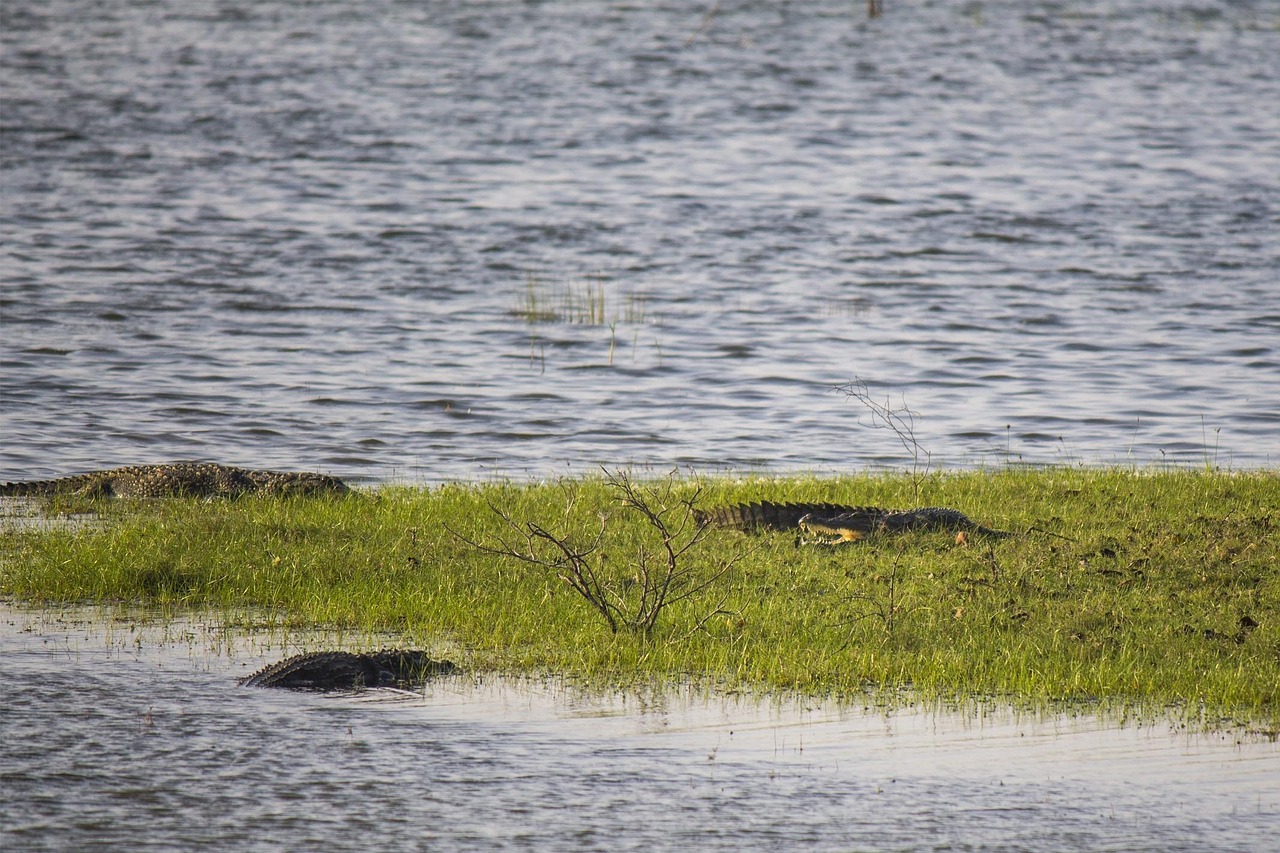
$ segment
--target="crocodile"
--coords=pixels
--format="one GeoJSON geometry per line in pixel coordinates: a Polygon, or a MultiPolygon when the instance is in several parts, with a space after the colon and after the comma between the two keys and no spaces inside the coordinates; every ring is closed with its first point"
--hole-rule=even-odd
{"type": "Polygon", "coordinates": [[[385,649],[376,652],[364,653],[325,651],[300,654],[270,665],[241,680],[240,686],[315,691],[348,691],[366,688],[409,687],[433,676],[451,674],[456,668],[452,662],[445,660],[433,660],[424,651],[385,649]]]}
{"type": "Polygon", "coordinates": [[[204,462],[184,461],[171,463],[130,466],[41,481],[15,482],[0,484],[0,496],[49,497],[60,495],[94,498],[235,497],[247,494],[286,496],[320,494],[342,494],[350,491],[346,484],[333,476],[307,472],[284,472],[247,469],[204,462]]]}
{"type": "Polygon", "coordinates": [[[818,541],[828,544],[862,540],[875,533],[939,530],[956,533],[960,542],[966,541],[966,534],[970,533],[997,538],[1008,538],[1013,533],[989,528],[975,522],[958,510],[942,507],[926,507],[908,510],[887,510],[875,507],[860,507],[848,512],[831,515],[815,512],[801,517],[797,525],[803,533],[819,536],[818,541]]]}
{"type": "Polygon", "coordinates": [[[784,530],[797,528],[801,517],[812,514],[833,516],[858,510],[858,507],[829,503],[779,503],[764,501],[717,507],[707,510],[695,510],[695,521],[702,526],[730,528],[751,532],[761,530],[784,530]]]}
{"type": "Polygon", "coordinates": [[[694,516],[700,525],[731,528],[747,531],[797,529],[803,533],[824,537],[818,540],[830,543],[862,540],[876,533],[894,533],[919,530],[942,530],[1004,538],[1013,534],[980,525],[958,510],[941,507],[929,507],[907,510],[897,510],[866,506],[854,506],[826,503],[789,503],[753,502],[698,511],[694,516]]]}

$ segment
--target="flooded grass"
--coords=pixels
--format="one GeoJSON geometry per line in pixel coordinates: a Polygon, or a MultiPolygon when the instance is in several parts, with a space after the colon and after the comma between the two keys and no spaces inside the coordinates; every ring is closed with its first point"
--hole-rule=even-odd
{"type": "Polygon", "coordinates": [[[608,847],[653,850],[844,850],[855,835],[865,849],[936,850],[941,826],[949,847],[1043,851],[1090,849],[1183,851],[1270,849],[1280,795],[1274,767],[1280,746],[1231,731],[1196,732],[1160,724],[1120,726],[1082,706],[1050,716],[991,701],[942,706],[913,701],[909,693],[822,697],[795,693],[715,690],[670,677],[611,685],[551,674],[467,672],[430,680],[420,690],[317,694],[241,689],[236,680],[304,644],[379,643],[383,638],[282,628],[263,614],[120,607],[20,608],[0,601],[0,655],[6,663],[5,737],[0,742],[6,785],[0,815],[15,849],[295,849],[366,850],[371,828],[383,847],[454,850],[513,846],[534,850],[565,850],[565,839],[608,839],[608,847]],[[298,824],[298,811],[325,817],[298,824]]]}
{"type": "Polygon", "coordinates": [[[712,531],[682,558],[690,578],[707,577],[732,560],[732,568],[704,589],[668,606],[650,632],[611,631],[594,609],[550,568],[489,554],[466,541],[495,544],[530,521],[574,545],[595,544],[591,564],[607,594],[626,604],[642,588],[638,554],[656,554],[652,527],[624,506],[604,478],[529,484],[447,485],[428,489],[386,488],[332,500],[93,502],[67,500],[43,507],[47,514],[95,512],[103,524],[7,528],[0,539],[0,595],[26,602],[128,602],[182,611],[264,609],[286,625],[327,627],[358,636],[397,636],[414,645],[449,643],[467,667],[620,682],[669,677],[720,687],[793,691],[823,697],[885,688],[943,702],[991,698],[1017,705],[1084,705],[1126,716],[1174,715],[1197,727],[1244,726],[1263,733],[1280,730],[1280,538],[1276,534],[1280,479],[1274,473],[1178,472],[1062,468],[952,474],[738,479],[685,477],[660,486],[701,506],[760,499],[908,506],[949,505],[992,527],[1028,533],[1010,539],[957,541],[944,533],[917,533],[837,547],[799,545],[793,535],[712,531]]]}
{"type": "MultiPolygon", "coordinates": [[[[612,368],[620,344],[627,347],[627,337],[619,338],[620,327],[632,327],[630,342],[631,359],[634,363],[640,340],[638,327],[653,322],[647,313],[648,297],[633,290],[620,294],[602,274],[552,281],[540,278],[531,272],[526,275],[525,286],[510,313],[529,325],[529,363],[544,373],[546,369],[546,342],[537,330],[540,325],[607,326],[609,331],[606,364],[612,368]]],[[[658,364],[662,361],[661,346],[655,336],[652,343],[657,352],[658,364]]]]}

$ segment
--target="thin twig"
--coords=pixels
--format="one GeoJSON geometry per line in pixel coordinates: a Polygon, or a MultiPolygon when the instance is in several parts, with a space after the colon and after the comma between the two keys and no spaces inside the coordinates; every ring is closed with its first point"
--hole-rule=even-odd
{"type": "Polygon", "coordinates": [[[871,397],[868,384],[860,378],[855,377],[853,381],[835,389],[858,401],[870,412],[872,429],[890,429],[897,437],[900,443],[912,459],[912,482],[915,501],[919,504],[921,484],[928,473],[932,454],[924,449],[917,438],[916,423],[919,413],[909,408],[903,396],[901,406],[894,406],[887,397],[883,404],[871,397]],[[923,469],[920,461],[922,453],[924,457],[923,469]]]}
{"type": "MultiPolygon", "coordinates": [[[[731,559],[719,561],[715,569],[702,576],[685,559],[703,541],[709,530],[695,522],[695,503],[702,490],[686,498],[675,498],[673,474],[662,488],[636,486],[625,473],[604,470],[607,484],[617,491],[622,508],[638,513],[656,535],[661,548],[639,547],[635,558],[637,592],[629,592],[629,582],[612,583],[601,570],[608,556],[602,551],[608,529],[608,517],[602,514],[599,529],[587,547],[575,545],[571,539],[532,521],[518,523],[506,512],[490,502],[490,509],[512,532],[485,543],[448,529],[456,538],[482,551],[544,568],[567,585],[600,614],[614,634],[623,629],[651,636],[664,609],[701,593],[722,578],[745,554],[739,550],[731,559]]],[[[715,612],[721,612],[724,598],[694,626],[697,631],[715,612]]],[[[566,517],[575,505],[579,493],[568,488],[566,517]]]]}
{"type": "Polygon", "coordinates": [[[691,46],[709,27],[719,12],[720,6],[719,0],[716,0],[713,6],[704,16],[696,31],[687,38],[684,44],[685,49],[691,46]]]}

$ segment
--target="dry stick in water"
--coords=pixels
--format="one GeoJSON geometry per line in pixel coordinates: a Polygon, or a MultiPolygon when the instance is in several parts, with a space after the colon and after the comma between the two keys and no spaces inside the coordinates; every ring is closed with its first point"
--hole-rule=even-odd
{"type": "Polygon", "coordinates": [[[718,13],[720,8],[720,1],[716,0],[715,4],[705,15],[696,31],[687,38],[684,47],[689,47],[707,30],[718,13]]]}

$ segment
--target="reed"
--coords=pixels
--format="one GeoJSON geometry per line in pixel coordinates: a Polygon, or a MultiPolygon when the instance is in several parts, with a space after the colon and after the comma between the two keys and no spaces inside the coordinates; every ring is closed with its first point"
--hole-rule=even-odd
{"type": "Polygon", "coordinates": [[[603,275],[597,274],[555,281],[546,281],[529,272],[526,277],[525,284],[511,313],[532,325],[554,323],[615,327],[619,324],[637,324],[646,322],[647,297],[632,290],[620,295],[611,288],[603,275]]]}
{"type": "Polygon", "coordinates": [[[92,511],[98,522],[65,529],[9,529],[0,534],[0,595],[26,602],[129,602],[169,609],[264,610],[293,625],[402,635],[406,644],[448,640],[468,667],[509,671],[551,670],[578,677],[612,679],[689,678],[717,685],[844,695],[878,687],[945,701],[989,698],[1036,705],[1088,703],[1127,715],[1171,714],[1193,725],[1241,725],[1273,735],[1280,731],[1280,478],[1273,472],[1048,469],[837,477],[681,478],[654,481],[676,502],[696,499],[699,506],[762,499],[910,506],[920,503],[954,506],[987,525],[1030,533],[1009,539],[958,544],[947,534],[916,533],[836,547],[798,545],[793,535],[709,530],[679,556],[679,571],[714,581],[664,605],[662,614],[633,631],[611,630],[599,612],[554,569],[474,547],[515,526],[533,524],[569,542],[600,543],[590,567],[607,591],[644,590],[636,556],[662,552],[644,515],[628,509],[605,477],[527,484],[448,485],[425,489],[389,487],[337,499],[117,502],[66,501],[44,507],[50,513],[92,511]]]}

